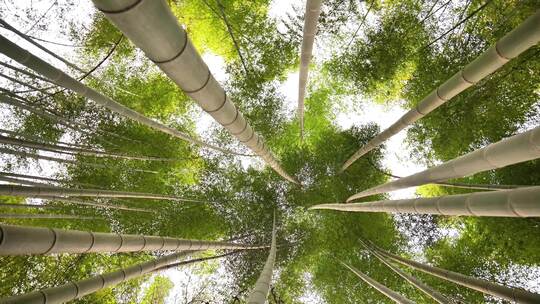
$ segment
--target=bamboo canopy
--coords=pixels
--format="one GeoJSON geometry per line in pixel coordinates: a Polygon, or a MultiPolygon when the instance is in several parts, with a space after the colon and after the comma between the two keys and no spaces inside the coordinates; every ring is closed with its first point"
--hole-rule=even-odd
{"type": "Polygon", "coordinates": [[[138,252],[164,250],[173,251],[219,249],[259,249],[265,247],[239,244],[228,242],[185,239],[157,236],[134,235],[111,233],[105,233],[38,227],[8,225],[0,224],[0,255],[16,255],[39,254],[68,253],[111,252],[138,252]]]}
{"type": "Polygon", "coordinates": [[[183,198],[175,196],[148,193],[136,192],[129,192],[94,189],[75,189],[60,187],[33,187],[14,185],[0,185],[0,194],[3,195],[28,197],[57,196],[74,196],[93,197],[116,198],[140,198],[162,200],[167,200],[189,202],[205,202],[199,200],[183,198]]]}
{"type": "Polygon", "coordinates": [[[275,260],[276,256],[276,229],[275,216],[273,225],[271,246],[269,255],[266,261],[262,271],[247,299],[246,304],[265,304],[270,288],[275,260]]]}
{"type": "Polygon", "coordinates": [[[509,217],[540,217],[540,186],[521,188],[510,190],[505,190],[490,192],[479,192],[467,194],[441,196],[439,197],[393,200],[387,200],[368,202],[341,204],[321,204],[310,207],[310,209],[324,209],[357,212],[375,212],[398,213],[428,214],[441,215],[468,216],[486,216],[509,217]]]}
{"type": "Polygon", "coordinates": [[[378,282],[374,280],[370,277],[361,272],[357,269],[341,261],[339,262],[351,271],[357,276],[372,287],[374,288],[390,299],[399,304],[414,304],[414,302],[410,300],[398,293],[392,290],[378,282]]]}
{"type": "Polygon", "coordinates": [[[488,281],[468,276],[448,270],[432,266],[427,265],[410,260],[388,252],[376,247],[376,250],[385,257],[399,263],[446,280],[484,293],[518,303],[528,303],[526,304],[540,303],[540,294],[533,293],[521,289],[508,287],[488,281]]]}
{"type": "Polygon", "coordinates": [[[322,0],[306,0],[306,8],[304,18],[303,38],[302,43],[300,59],[299,84],[298,103],[298,117],[300,125],[301,138],[303,138],[304,130],[304,102],[309,70],[309,65],[311,60],[314,41],[317,30],[318,18],[319,18],[321,5],[322,0]]]}
{"type": "Polygon", "coordinates": [[[448,180],[449,179],[463,177],[477,173],[535,159],[540,158],[540,126],[530,130],[507,138],[444,163],[430,168],[415,174],[392,181],[366,190],[356,194],[348,198],[347,202],[363,197],[401,189],[431,183],[448,180]]]}
{"type": "Polygon", "coordinates": [[[368,245],[364,242],[360,240],[360,243],[379,260],[397,274],[407,281],[412,285],[423,292],[435,301],[440,304],[451,304],[452,302],[445,296],[439,292],[424,283],[418,279],[406,273],[393,265],[383,256],[373,249],[368,245]]]}
{"type": "Polygon", "coordinates": [[[53,81],[58,85],[62,87],[73,91],[99,104],[123,117],[131,119],[151,128],[168,134],[172,136],[189,142],[193,144],[200,145],[226,153],[237,154],[237,153],[224,149],[218,147],[193,138],[184,133],[153,120],[119,103],[87,86],[27,51],[4,37],[0,34],[0,52],[12,59],[53,81]]]}
{"type": "Polygon", "coordinates": [[[208,113],[219,123],[240,141],[260,157],[281,176],[291,182],[298,184],[296,180],[284,171],[274,156],[269,150],[260,135],[258,135],[227,95],[225,91],[212,75],[208,67],[199,54],[188,37],[186,32],[178,23],[176,18],[163,0],[132,0],[114,1],[94,0],[96,7],[103,12],[110,21],[114,24],[186,93],[197,102],[202,109],[208,113]]]}
{"type": "Polygon", "coordinates": [[[422,100],[418,104],[415,108],[410,110],[397,121],[387,129],[382,132],[353,154],[342,166],[341,173],[345,170],[360,157],[382,144],[386,140],[423,117],[466,89],[474,85],[504,65],[511,59],[516,57],[540,41],[540,12],[539,10],[516,28],[507,34],[487,50],[441,85],[434,90],[422,100]]]}
{"type": "Polygon", "coordinates": [[[175,262],[180,258],[192,252],[190,251],[170,254],[147,262],[141,263],[112,272],[97,275],[87,279],[75,282],[70,282],[66,284],[55,287],[48,288],[21,295],[0,299],[0,303],[5,304],[52,304],[63,303],[78,299],[84,296],[115,285],[151,272],[175,262]]]}

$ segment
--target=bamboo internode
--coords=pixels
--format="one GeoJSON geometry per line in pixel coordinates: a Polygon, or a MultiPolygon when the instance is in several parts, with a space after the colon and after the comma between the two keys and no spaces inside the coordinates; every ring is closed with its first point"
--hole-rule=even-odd
{"type": "Polygon", "coordinates": [[[161,250],[166,251],[173,251],[219,249],[259,249],[265,247],[239,244],[227,242],[185,239],[157,236],[152,236],[94,232],[37,227],[8,225],[0,224],[0,255],[17,255],[40,254],[67,253],[112,252],[136,252],[161,250]]]}
{"type": "Polygon", "coordinates": [[[304,105],[305,93],[308,79],[309,65],[311,60],[314,41],[317,30],[318,18],[319,18],[321,5],[322,0],[307,0],[304,18],[303,38],[302,43],[300,61],[299,82],[298,105],[298,117],[300,125],[301,138],[303,138],[304,128],[304,105]]]}
{"type": "Polygon", "coordinates": [[[382,132],[353,154],[342,166],[341,173],[345,170],[360,157],[382,144],[386,140],[415,122],[450,100],[461,92],[477,83],[500,68],[511,59],[516,57],[540,41],[540,12],[539,10],[520,25],[502,38],[494,45],[433,91],[421,101],[415,108],[410,110],[397,121],[387,129],[382,132]]]}
{"type": "Polygon", "coordinates": [[[128,280],[133,279],[175,262],[180,258],[192,252],[191,251],[176,253],[152,260],[148,262],[141,263],[112,272],[104,274],[100,274],[87,279],[75,282],[70,282],[60,286],[44,289],[26,294],[0,299],[0,303],[5,304],[52,304],[63,303],[71,301],[106,288],[111,287],[128,280]]]}
{"type": "Polygon", "coordinates": [[[276,229],[275,218],[274,220],[272,234],[272,238],[269,256],[266,261],[262,271],[246,301],[247,304],[265,304],[270,288],[275,260],[276,256],[276,229]]]}
{"type": "Polygon", "coordinates": [[[389,182],[366,190],[356,194],[348,198],[347,202],[363,197],[425,184],[443,181],[454,178],[463,177],[477,173],[535,159],[540,158],[540,126],[533,129],[510,137],[489,145],[437,166],[425,170],[418,173],[389,182]]]}
{"type": "Polygon", "coordinates": [[[136,192],[128,192],[107,190],[89,189],[75,189],[59,187],[32,187],[16,185],[0,185],[0,194],[3,195],[28,197],[59,196],[74,196],[93,197],[116,198],[142,198],[149,199],[166,200],[190,202],[205,202],[199,200],[182,198],[180,197],[157,194],[136,192]]]}
{"type": "Polygon", "coordinates": [[[400,294],[392,290],[378,282],[374,280],[370,277],[361,272],[357,269],[345,263],[340,261],[340,263],[351,271],[357,276],[372,287],[374,288],[390,299],[399,304],[414,304],[414,302],[406,298],[400,294]]]}
{"type": "Polygon", "coordinates": [[[410,213],[417,214],[451,215],[458,216],[486,216],[509,217],[540,217],[540,186],[529,187],[510,190],[505,190],[490,192],[480,192],[468,194],[442,196],[440,197],[378,201],[357,203],[339,204],[322,204],[313,206],[309,209],[326,209],[343,211],[362,212],[410,213]]]}
{"type": "Polygon", "coordinates": [[[416,262],[385,251],[379,248],[376,248],[379,253],[387,258],[399,263],[446,280],[481,292],[487,294],[505,299],[517,303],[535,304],[540,303],[540,294],[533,293],[521,289],[508,287],[488,281],[468,276],[448,270],[416,262]]]}
{"type": "Polygon", "coordinates": [[[163,0],[137,0],[113,1],[94,0],[96,7],[105,13],[106,17],[114,24],[161,69],[188,95],[196,101],[204,111],[208,113],[228,131],[260,157],[282,177],[294,183],[299,183],[283,170],[260,136],[255,131],[229,98],[224,90],[212,75],[208,67],[199,54],[188,37],[186,32],[178,23],[176,18],[163,0]]]}

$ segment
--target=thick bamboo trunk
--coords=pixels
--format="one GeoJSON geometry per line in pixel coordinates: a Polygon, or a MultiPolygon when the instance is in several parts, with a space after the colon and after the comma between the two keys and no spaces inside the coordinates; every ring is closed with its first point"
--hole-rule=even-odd
{"type": "Polygon", "coordinates": [[[0,35],[0,52],[12,59],[53,81],[60,86],[73,91],[99,104],[123,117],[131,119],[149,127],[197,145],[201,145],[216,150],[227,153],[239,154],[228,150],[223,149],[190,137],[186,134],[175,129],[168,127],[145,116],[119,103],[87,86],[73,78],[44,61],[0,35]]]}
{"type": "Polygon", "coordinates": [[[521,188],[510,190],[505,190],[490,192],[481,192],[457,195],[450,195],[438,197],[426,198],[391,200],[342,204],[321,204],[310,207],[310,209],[326,209],[343,211],[362,212],[410,213],[417,214],[454,215],[455,216],[486,216],[509,217],[540,217],[540,186],[521,188]]]}
{"type": "Polygon", "coordinates": [[[459,157],[437,166],[432,167],[421,172],[386,183],[366,190],[356,194],[348,198],[347,202],[363,197],[420,185],[444,181],[450,179],[463,177],[477,173],[535,159],[540,157],[540,126],[533,129],[510,137],[459,157]]]}
{"type": "MultiPolygon", "coordinates": [[[[39,159],[61,163],[76,165],[83,165],[96,168],[109,168],[111,167],[102,164],[86,162],[49,156],[39,154],[35,153],[26,152],[13,150],[0,147],[0,153],[4,153],[19,156],[25,158],[30,158],[39,159]]],[[[157,171],[141,169],[127,168],[128,171],[145,173],[156,174],[159,172],[157,171]]]]}
{"type": "Polygon", "coordinates": [[[431,298],[438,303],[443,304],[451,304],[454,303],[445,296],[439,292],[412,276],[406,273],[393,265],[383,256],[373,249],[367,244],[360,240],[360,243],[378,259],[384,264],[397,274],[407,281],[412,285],[423,292],[431,298]]]}
{"type": "Polygon", "coordinates": [[[480,81],[501,67],[511,59],[516,57],[540,41],[540,12],[539,10],[516,28],[502,38],[494,45],[433,91],[427,96],[413,109],[409,111],[390,127],[382,132],[353,154],[342,166],[341,171],[342,172],[363,155],[382,144],[386,140],[448,101],[461,92],[480,81]]]}
{"type": "Polygon", "coordinates": [[[351,271],[357,276],[369,285],[377,290],[390,299],[399,304],[414,304],[414,302],[410,300],[398,293],[392,290],[378,282],[361,272],[357,269],[341,261],[339,262],[351,271]]]}
{"type": "Polygon", "coordinates": [[[276,256],[276,230],[275,215],[274,220],[272,234],[272,238],[269,256],[266,261],[262,271],[247,299],[246,304],[265,304],[270,288],[275,260],[276,256]]]}
{"type": "Polygon", "coordinates": [[[138,264],[112,272],[101,275],[101,274],[95,276],[81,281],[71,282],[56,287],[48,288],[26,294],[0,299],[0,303],[5,304],[55,304],[68,302],[80,298],[84,296],[118,284],[126,281],[152,272],[155,270],[175,262],[180,258],[191,252],[179,252],[146,262],[138,264]]]}
{"type": "Polygon", "coordinates": [[[91,189],[75,189],[59,187],[33,187],[14,185],[0,185],[0,195],[20,196],[25,197],[48,196],[73,196],[92,197],[115,198],[138,198],[162,200],[167,200],[187,202],[195,202],[204,203],[205,201],[184,198],[173,196],[149,193],[135,192],[128,192],[107,190],[91,189]]]}
{"type": "Polygon", "coordinates": [[[535,304],[540,303],[540,294],[533,293],[522,289],[508,287],[488,281],[468,276],[440,268],[423,264],[392,254],[377,247],[376,250],[385,257],[394,261],[421,271],[460,285],[472,289],[479,291],[483,293],[508,300],[512,302],[521,303],[526,303],[535,304]]]}
{"type": "Polygon", "coordinates": [[[75,215],[57,214],[30,214],[14,213],[8,214],[4,213],[0,213],[0,218],[24,219],[65,219],[88,220],[103,220],[103,218],[97,217],[79,216],[75,215]]]}
{"type": "Polygon", "coordinates": [[[309,65],[311,60],[314,41],[317,30],[318,18],[319,18],[321,5],[322,0],[307,0],[304,18],[303,38],[302,43],[300,59],[299,84],[298,103],[298,115],[300,126],[301,138],[303,138],[304,130],[304,105],[305,93],[308,79],[309,65]]]}
{"type": "Polygon", "coordinates": [[[118,158],[130,160],[157,161],[178,161],[178,159],[165,158],[153,157],[148,157],[132,156],[120,154],[98,151],[90,149],[71,147],[62,146],[51,144],[42,143],[19,139],[15,138],[7,137],[0,135],[0,143],[25,147],[32,148],[44,151],[48,151],[56,153],[72,154],[76,153],[89,156],[104,157],[118,158]]]}
{"type": "Polygon", "coordinates": [[[255,154],[259,156],[282,177],[294,183],[298,182],[283,170],[265,144],[262,137],[258,135],[231,101],[224,90],[212,75],[209,69],[187,36],[186,32],[178,23],[176,18],[163,0],[133,0],[117,2],[94,0],[96,7],[105,13],[106,17],[114,24],[161,69],[188,95],[194,99],[198,104],[218,122],[241,142],[251,149],[255,154]]]}
{"type": "Polygon", "coordinates": [[[258,249],[265,248],[265,246],[253,246],[227,242],[184,239],[156,236],[134,235],[110,233],[104,233],[25,226],[19,226],[0,224],[0,233],[2,241],[0,245],[0,255],[19,255],[64,253],[117,252],[135,252],[164,250],[173,251],[219,249],[230,249],[234,250],[247,249],[258,249]]]}

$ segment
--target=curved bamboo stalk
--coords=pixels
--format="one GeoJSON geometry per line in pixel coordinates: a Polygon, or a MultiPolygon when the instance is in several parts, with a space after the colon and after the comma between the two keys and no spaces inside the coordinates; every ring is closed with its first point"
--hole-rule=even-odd
{"type": "Polygon", "coordinates": [[[128,280],[139,277],[176,261],[180,258],[192,252],[179,252],[149,261],[137,264],[126,268],[122,268],[116,271],[98,275],[81,281],[71,282],[56,287],[48,288],[21,295],[0,299],[1,304],[56,304],[68,302],[109,287],[111,287],[128,280]]]}
{"type": "Polygon", "coordinates": [[[408,274],[391,264],[387,259],[361,240],[358,241],[380,261],[387,266],[393,271],[407,281],[412,285],[423,292],[431,298],[438,303],[443,304],[449,304],[454,303],[447,298],[447,297],[436,290],[427,285],[418,279],[408,274]]]}
{"type": "Polygon", "coordinates": [[[59,187],[33,187],[14,185],[0,185],[0,194],[4,195],[28,197],[45,196],[73,196],[92,197],[115,198],[138,198],[162,200],[168,200],[186,202],[192,202],[205,203],[205,201],[183,198],[175,196],[148,193],[136,192],[128,192],[107,190],[89,189],[74,189],[59,187]]]}
{"type": "Polygon", "coordinates": [[[348,198],[347,202],[363,197],[395,190],[431,183],[444,181],[450,179],[463,177],[477,173],[535,159],[540,157],[540,126],[533,129],[510,137],[459,157],[437,166],[432,167],[418,173],[405,177],[371,188],[356,194],[348,198]]]}
{"type": "Polygon", "coordinates": [[[162,250],[173,251],[219,249],[230,249],[234,250],[245,249],[251,250],[265,248],[264,246],[254,246],[228,242],[173,238],[168,237],[95,232],[72,230],[38,227],[0,224],[0,235],[2,239],[0,246],[0,255],[16,255],[39,254],[68,253],[111,252],[137,252],[162,250]]]}
{"type": "Polygon", "coordinates": [[[341,173],[345,170],[360,157],[382,144],[386,140],[391,137],[448,101],[455,96],[466,89],[474,85],[504,65],[511,59],[516,57],[540,41],[540,11],[537,11],[516,28],[507,34],[495,44],[474,60],[433,91],[427,96],[413,109],[409,111],[396,122],[374,138],[352,155],[342,166],[341,173]]]}
{"type": "Polygon", "coordinates": [[[302,43],[300,59],[299,84],[298,101],[298,115],[300,126],[300,136],[303,140],[304,132],[304,102],[309,70],[309,65],[311,60],[314,41],[317,30],[318,18],[319,18],[321,5],[322,0],[307,0],[304,18],[303,38],[302,43]]]}
{"type": "Polygon", "coordinates": [[[401,304],[413,304],[416,303],[406,298],[400,294],[392,290],[371,278],[352,266],[340,261],[340,263],[369,285],[374,288],[387,297],[392,300],[396,303],[401,304]]]}
{"type": "Polygon", "coordinates": [[[73,78],[44,61],[0,35],[0,52],[14,60],[53,81],[60,86],[71,90],[89,99],[122,116],[133,120],[146,126],[168,134],[172,136],[189,142],[193,144],[200,145],[226,153],[237,154],[238,153],[209,144],[197,139],[193,139],[186,134],[170,127],[166,126],[143,115],[119,103],[87,86],[73,78]]]}
{"type": "Polygon", "coordinates": [[[105,13],[106,17],[114,24],[161,69],[188,95],[194,99],[198,104],[228,131],[260,157],[283,178],[291,182],[298,184],[296,180],[283,170],[265,144],[262,137],[258,135],[231,101],[224,90],[212,75],[209,69],[187,36],[187,32],[179,25],[176,18],[163,0],[138,0],[117,2],[94,0],[95,5],[98,9],[105,13]]]}
{"type": "Polygon", "coordinates": [[[75,182],[67,180],[63,180],[52,178],[43,177],[31,175],[13,173],[11,172],[6,172],[0,171],[0,175],[7,176],[15,177],[17,178],[32,179],[45,181],[49,181],[57,183],[66,184],[70,184],[79,186],[88,187],[99,188],[99,186],[92,184],[75,182]]]}
{"type": "Polygon", "coordinates": [[[419,263],[388,252],[376,247],[375,248],[380,254],[389,259],[396,262],[413,268],[423,272],[460,285],[487,294],[514,302],[519,303],[540,303],[540,294],[533,293],[521,289],[508,287],[488,281],[468,276],[440,268],[419,263]]]}
{"type": "Polygon", "coordinates": [[[10,214],[0,213],[0,218],[26,219],[65,219],[88,220],[104,220],[103,218],[99,217],[93,217],[73,215],[57,214],[32,214],[12,213],[10,214]]]}
{"type": "MultiPolygon", "coordinates": [[[[110,166],[94,163],[85,162],[68,159],[66,159],[55,157],[42,155],[35,153],[26,152],[13,150],[0,147],[0,152],[8,154],[15,155],[26,158],[31,158],[40,159],[62,163],[71,164],[83,165],[91,167],[100,168],[109,168],[110,166]]],[[[147,173],[153,174],[157,174],[159,172],[155,171],[142,169],[138,169],[128,168],[129,171],[147,173]]]]}
{"type": "Polygon", "coordinates": [[[7,137],[0,135],[0,143],[25,147],[39,149],[37,150],[48,151],[58,153],[70,154],[74,153],[78,153],[84,155],[90,156],[105,157],[118,158],[130,160],[157,161],[167,161],[172,162],[177,161],[180,159],[164,158],[157,157],[135,156],[131,156],[122,154],[112,153],[83,148],[70,147],[44,143],[35,142],[14,138],[7,137]],[[70,152],[72,153],[66,153],[66,151],[70,152]]]}
{"type": "Polygon", "coordinates": [[[272,238],[269,256],[266,261],[262,271],[247,299],[246,304],[265,304],[270,288],[275,260],[276,254],[276,229],[275,214],[274,217],[273,226],[272,233],[272,238]]]}
{"type": "Polygon", "coordinates": [[[308,209],[326,209],[343,211],[362,212],[410,213],[417,214],[451,215],[458,216],[487,216],[510,217],[540,217],[540,186],[534,187],[521,188],[510,190],[505,190],[490,192],[479,192],[467,194],[440,196],[442,197],[376,201],[359,203],[337,204],[322,204],[313,206],[308,209]]]}

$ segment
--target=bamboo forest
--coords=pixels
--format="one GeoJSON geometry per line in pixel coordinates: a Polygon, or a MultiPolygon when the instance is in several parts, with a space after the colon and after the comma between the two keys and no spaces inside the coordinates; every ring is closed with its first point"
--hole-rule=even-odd
{"type": "Polygon", "coordinates": [[[161,304],[216,303],[282,304],[363,303],[540,303],[540,1],[531,0],[0,0],[0,303],[50,304],[54,303],[161,304]]]}

